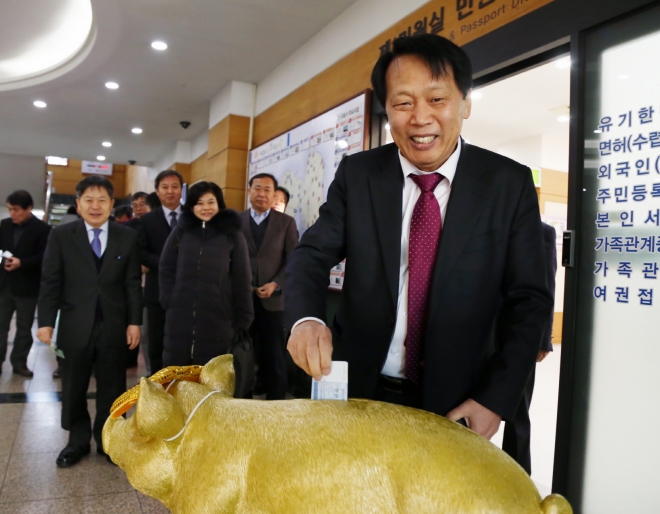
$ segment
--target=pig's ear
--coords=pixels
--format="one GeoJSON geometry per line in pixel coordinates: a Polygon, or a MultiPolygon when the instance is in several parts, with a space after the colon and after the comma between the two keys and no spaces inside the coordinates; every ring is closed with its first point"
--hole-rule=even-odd
{"type": "Polygon", "coordinates": [[[140,389],[135,414],[138,431],[142,437],[153,437],[161,439],[167,439],[178,434],[183,427],[185,422],[184,415],[174,397],[167,393],[161,384],[142,378],[140,382],[140,389]]]}
{"type": "Polygon", "coordinates": [[[213,390],[218,391],[227,396],[233,397],[235,382],[235,375],[233,363],[233,356],[230,354],[215,357],[204,366],[200,375],[200,383],[208,387],[213,390]]]}

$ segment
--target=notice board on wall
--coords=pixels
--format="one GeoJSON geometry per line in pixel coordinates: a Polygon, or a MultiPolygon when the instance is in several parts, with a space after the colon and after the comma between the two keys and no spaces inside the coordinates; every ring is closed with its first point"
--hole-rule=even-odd
{"type": "Polygon", "coordinates": [[[262,173],[269,173],[277,179],[280,185],[286,188],[291,196],[286,212],[296,220],[300,235],[317,220],[320,206],[326,201],[328,189],[335,175],[338,165],[343,157],[365,150],[368,141],[367,132],[369,124],[367,108],[369,94],[365,92],[265,143],[250,152],[249,169],[249,177],[262,173]]]}

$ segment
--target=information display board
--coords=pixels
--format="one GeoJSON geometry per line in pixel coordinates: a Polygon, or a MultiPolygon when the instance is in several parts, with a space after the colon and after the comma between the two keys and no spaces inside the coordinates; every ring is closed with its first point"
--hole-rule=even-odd
{"type": "Polygon", "coordinates": [[[336,107],[260,146],[250,152],[249,175],[251,177],[259,173],[268,173],[274,176],[282,186],[288,190],[291,196],[286,213],[295,218],[300,235],[317,220],[320,206],[325,202],[330,184],[334,178],[338,165],[343,157],[364,150],[368,139],[366,130],[368,126],[367,105],[367,94],[364,93],[336,107]]]}

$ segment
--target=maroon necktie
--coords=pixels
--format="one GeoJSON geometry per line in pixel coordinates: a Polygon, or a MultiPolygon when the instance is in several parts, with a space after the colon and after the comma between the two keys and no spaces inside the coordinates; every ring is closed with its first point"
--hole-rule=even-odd
{"type": "Polygon", "coordinates": [[[442,228],[440,206],[433,192],[444,177],[436,173],[419,175],[409,175],[422,192],[414,208],[411,223],[409,241],[409,271],[407,333],[405,344],[405,376],[413,383],[418,385],[421,381],[421,363],[423,356],[423,348],[428,316],[428,307],[433,274],[442,228]]]}

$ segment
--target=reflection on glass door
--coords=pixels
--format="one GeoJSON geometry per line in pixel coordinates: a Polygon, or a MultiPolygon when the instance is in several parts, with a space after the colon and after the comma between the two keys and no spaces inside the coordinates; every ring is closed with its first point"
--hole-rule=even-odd
{"type": "Polygon", "coordinates": [[[660,8],[656,8],[587,32],[581,40],[584,58],[581,69],[584,74],[583,163],[579,217],[576,322],[572,407],[573,421],[570,439],[574,449],[568,460],[567,494],[577,512],[601,514],[631,512],[638,514],[660,512],[660,489],[657,485],[660,440],[658,436],[660,376],[660,275],[658,271],[660,258],[660,69],[657,64],[660,47],[660,8]]]}

